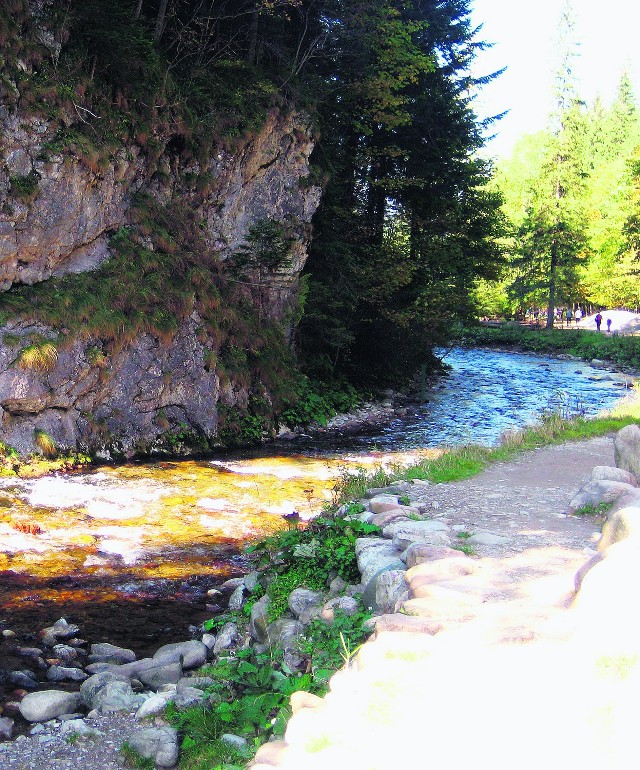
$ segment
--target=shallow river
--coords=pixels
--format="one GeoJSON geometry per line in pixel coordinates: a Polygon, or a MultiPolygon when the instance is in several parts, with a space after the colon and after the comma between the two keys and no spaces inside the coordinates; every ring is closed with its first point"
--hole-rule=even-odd
{"type": "Polygon", "coordinates": [[[381,429],[356,436],[326,438],[289,443],[278,456],[279,447],[271,447],[257,458],[147,463],[100,468],[88,473],[24,481],[2,480],[0,491],[0,627],[37,628],[63,615],[80,623],[85,634],[96,641],[109,640],[133,645],[139,649],[184,633],[187,625],[210,617],[215,608],[207,607],[206,590],[243,570],[242,545],[260,534],[283,526],[282,515],[297,511],[308,517],[330,498],[336,477],[348,467],[383,461],[398,452],[474,441],[493,445],[504,431],[531,422],[545,409],[558,408],[590,415],[610,406],[625,393],[625,378],[573,361],[549,359],[531,355],[455,349],[444,357],[453,370],[428,396],[428,402],[381,429]]]}

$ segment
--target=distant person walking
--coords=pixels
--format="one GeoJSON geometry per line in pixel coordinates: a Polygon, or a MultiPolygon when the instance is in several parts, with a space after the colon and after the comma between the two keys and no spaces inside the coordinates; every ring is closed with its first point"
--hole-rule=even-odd
{"type": "Polygon", "coordinates": [[[606,320],[607,328],[607,333],[610,333],[611,331],[612,320],[611,318],[607,318],[606,320]]]}
{"type": "Polygon", "coordinates": [[[596,315],[594,321],[595,319],[596,327],[597,331],[600,331],[603,318],[599,311],[596,315]]]}
{"type": "Polygon", "coordinates": [[[582,308],[578,307],[575,312],[575,319],[577,325],[583,317],[583,313],[582,308]]]}
{"type": "Polygon", "coordinates": [[[570,326],[573,317],[571,308],[567,308],[566,315],[567,325],[570,326]]]}

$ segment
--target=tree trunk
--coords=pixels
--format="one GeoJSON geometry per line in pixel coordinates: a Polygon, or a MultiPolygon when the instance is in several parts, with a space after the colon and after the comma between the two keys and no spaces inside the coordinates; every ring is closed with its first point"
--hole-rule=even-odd
{"type": "Polygon", "coordinates": [[[249,43],[246,57],[248,64],[256,64],[257,55],[258,39],[259,11],[257,7],[252,12],[250,29],[249,32],[249,43]]]}
{"type": "Polygon", "coordinates": [[[143,0],[137,0],[137,1],[134,13],[134,18],[138,18],[140,17],[143,3],[143,0]]]}
{"type": "Polygon", "coordinates": [[[552,329],[554,323],[555,305],[556,283],[557,264],[558,260],[557,247],[557,243],[555,238],[552,243],[551,252],[551,258],[549,274],[549,289],[546,326],[547,329],[552,329]]]}
{"type": "Polygon", "coordinates": [[[160,41],[163,32],[167,8],[169,0],[161,0],[161,1],[157,16],[156,25],[153,38],[156,43],[160,41]]]}

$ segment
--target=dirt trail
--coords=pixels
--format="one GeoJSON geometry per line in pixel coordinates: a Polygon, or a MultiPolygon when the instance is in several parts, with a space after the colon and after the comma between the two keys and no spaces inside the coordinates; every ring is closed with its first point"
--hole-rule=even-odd
{"type": "Polygon", "coordinates": [[[472,764],[497,770],[579,767],[585,770],[637,768],[634,715],[640,704],[640,655],[623,656],[590,642],[599,620],[572,607],[575,573],[595,550],[599,530],[596,522],[564,514],[568,503],[596,465],[613,465],[613,441],[608,437],[540,449],[511,462],[498,464],[472,479],[450,484],[415,486],[420,504],[431,504],[434,516],[471,534],[483,531],[508,540],[475,546],[467,575],[456,571],[457,558],[419,564],[416,579],[409,570],[410,595],[401,612],[380,618],[375,638],[364,645],[350,665],[331,679],[331,692],[321,701],[301,704],[289,722],[284,743],[259,751],[255,770],[344,767],[354,770],[395,770],[399,767],[437,766],[443,770],[463,770],[472,764]]]}

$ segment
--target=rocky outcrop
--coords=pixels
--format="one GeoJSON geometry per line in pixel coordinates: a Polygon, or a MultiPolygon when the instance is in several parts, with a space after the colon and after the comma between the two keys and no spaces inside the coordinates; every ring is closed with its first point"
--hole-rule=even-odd
{"type": "Polygon", "coordinates": [[[9,111],[0,104],[3,163],[0,169],[0,288],[5,289],[16,283],[32,284],[56,275],[91,270],[108,256],[108,237],[127,222],[133,193],[146,190],[163,202],[193,196],[195,183],[185,181],[207,176],[209,190],[197,203],[209,247],[224,259],[243,243],[250,227],[265,218],[298,224],[290,274],[296,275],[304,263],[308,224],[319,202],[320,188],[300,183],[309,174],[308,159],[314,144],[305,118],[296,113],[285,115],[273,110],[259,133],[235,153],[220,150],[205,167],[193,162],[182,166],[175,149],[176,136],[156,137],[165,150],[153,165],[135,145],[120,149],[104,168],[66,152],[49,149],[56,129],[42,118],[9,111]],[[28,191],[20,191],[20,179],[28,185],[28,191]]]}
{"type": "MultiPolygon", "coordinates": [[[[278,271],[277,286],[264,288],[260,311],[263,316],[283,323],[295,299],[299,274],[304,264],[311,219],[319,202],[320,188],[307,184],[313,139],[305,116],[271,111],[262,128],[235,152],[220,150],[205,164],[181,159],[179,136],[154,137],[163,149],[152,163],[137,146],[125,147],[100,164],[57,147],[54,127],[39,117],[12,112],[0,104],[0,289],[45,281],[52,277],[95,269],[109,257],[109,238],[117,229],[129,225],[133,194],[144,191],[162,204],[180,200],[196,211],[206,249],[223,264],[246,239],[252,226],[267,220],[284,224],[291,241],[288,264],[278,271]],[[202,178],[207,180],[205,193],[197,184],[202,178]]],[[[69,335],[30,320],[10,320],[0,332],[0,439],[23,454],[39,450],[37,436],[47,434],[58,449],[85,451],[101,457],[125,457],[162,450],[184,455],[189,447],[207,448],[216,443],[219,400],[229,407],[245,408],[249,397],[247,382],[227,377],[221,385],[218,369],[205,356],[217,351],[216,340],[207,338],[202,319],[194,311],[169,341],[141,333],[105,356],[102,341],[85,334],[69,335]],[[58,351],[54,366],[20,367],[19,353],[34,340],[52,340],[58,351]]]]}

